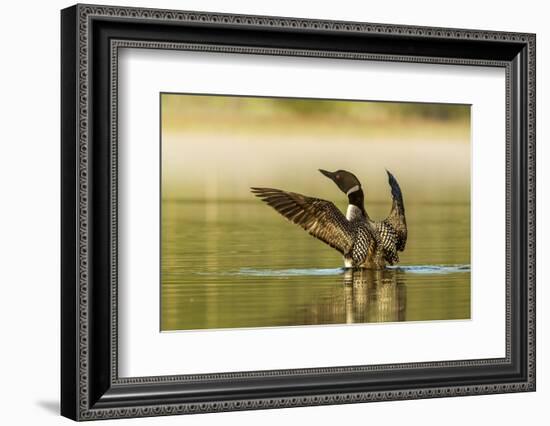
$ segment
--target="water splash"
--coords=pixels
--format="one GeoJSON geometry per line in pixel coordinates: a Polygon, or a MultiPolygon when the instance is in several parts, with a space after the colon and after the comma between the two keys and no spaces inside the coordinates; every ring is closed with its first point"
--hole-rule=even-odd
{"type": "MultiPolygon", "coordinates": [[[[305,276],[335,276],[345,274],[346,268],[310,268],[272,269],[241,268],[235,271],[215,272],[195,272],[199,275],[212,275],[235,276],[268,277],[282,277],[305,276]]],[[[389,266],[386,269],[407,273],[418,274],[447,274],[465,272],[470,272],[470,265],[406,265],[404,266],[389,266]]]]}

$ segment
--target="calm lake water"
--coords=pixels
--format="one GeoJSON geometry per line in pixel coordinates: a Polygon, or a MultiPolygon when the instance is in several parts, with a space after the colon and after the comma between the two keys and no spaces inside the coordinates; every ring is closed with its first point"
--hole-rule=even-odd
{"type": "MultiPolygon", "coordinates": [[[[162,205],[161,284],[161,330],[176,330],[382,322],[463,319],[470,319],[470,204],[407,204],[408,243],[399,265],[380,271],[359,271],[352,273],[344,271],[342,258],[337,251],[310,236],[299,227],[288,222],[265,204],[253,199],[249,202],[199,202],[164,200],[162,205]]],[[[366,203],[370,216],[379,219],[387,215],[390,205],[366,203]]]]}

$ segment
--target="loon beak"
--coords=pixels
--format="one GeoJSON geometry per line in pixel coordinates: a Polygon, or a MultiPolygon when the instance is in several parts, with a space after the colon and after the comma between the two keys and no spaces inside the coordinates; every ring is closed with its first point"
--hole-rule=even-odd
{"type": "Polygon", "coordinates": [[[318,170],[324,175],[332,180],[334,180],[334,174],[336,174],[331,172],[321,169],[318,170]]]}

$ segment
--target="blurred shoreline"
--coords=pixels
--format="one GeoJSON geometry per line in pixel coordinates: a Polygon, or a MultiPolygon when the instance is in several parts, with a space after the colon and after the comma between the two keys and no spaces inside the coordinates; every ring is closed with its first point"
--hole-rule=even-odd
{"type": "Polygon", "coordinates": [[[442,137],[449,139],[469,140],[470,124],[470,105],[347,100],[280,98],[203,95],[163,94],[161,106],[162,126],[163,131],[170,132],[184,131],[196,133],[207,133],[215,130],[222,133],[249,134],[310,135],[326,135],[335,134],[359,137],[388,137],[399,138],[403,136],[423,138],[442,137]]]}
{"type": "Polygon", "coordinates": [[[222,136],[227,134],[257,136],[267,135],[294,136],[304,136],[320,138],[329,138],[333,136],[344,136],[358,138],[398,139],[404,136],[411,139],[423,140],[444,138],[448,140],[468,143],[470,138],[470,127],[459,121],[445,122],[420,118],[371,120],[359,122],[339,117],[325,117],[321,120],[315,118],[278,120],[268,119],[244,122],[227,117],[218,117],[209,125],[204,124],[212,121],[212,116],[191,116],[184,117],[163,117],[163,132],[174,135],[180,133],[187,133],[199,136],[212,134],[213,129],[222,136]]]}

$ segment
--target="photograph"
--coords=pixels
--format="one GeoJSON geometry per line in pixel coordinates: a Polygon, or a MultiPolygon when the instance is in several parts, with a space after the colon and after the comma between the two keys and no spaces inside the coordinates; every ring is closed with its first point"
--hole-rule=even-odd
{"type": "Polygon", "coordinates": [[[160,218],[160,331],[364,324],[369,323],[462,320],[471,319],[470,239],[471,151],[470,105],[359,100],[246,96],[222,94],[160,93],[160,218]]]}

